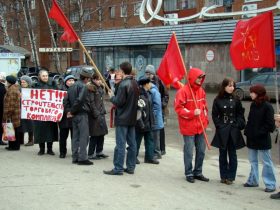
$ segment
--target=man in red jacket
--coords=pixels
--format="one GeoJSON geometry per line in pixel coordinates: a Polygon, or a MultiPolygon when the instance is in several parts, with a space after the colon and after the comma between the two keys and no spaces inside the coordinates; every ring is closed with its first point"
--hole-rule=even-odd
{"type": "Polygon", "coordinates": [[[203,162],[205,154],[205,150],[206,146],[204,139],[203,132],[203,127],[206,128],[208,125],[208,113],[205,90],[201,87],[205,79],[205,73],[201,70],[197,68],[191,68],[188,75],[188,80],[189,84],[187,84],[178,91],[175,97],[174,106],[178,117],[180,132],[183,136],[184,142],[184,156],[185,172],[186,180],[191,183],[195,183],[195,179],[202,181],[208,182],[210,180],[202,175],[202,170],[203,162]],[[193,170],[192,166],[193,152],[194,145],[196,149],[195,165],[193,170]],[[199,118],[200,117],[203,125],[202,128],[199,118]],[[195,98],[193,100],[192,94],[195,98]]]}

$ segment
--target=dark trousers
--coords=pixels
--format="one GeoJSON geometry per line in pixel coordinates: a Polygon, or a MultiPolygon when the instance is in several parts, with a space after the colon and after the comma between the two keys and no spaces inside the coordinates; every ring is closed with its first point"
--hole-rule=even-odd
{"type": "Polygon", "coordinates": [[[152,132],[150,131],[147,132],[141,133],[140,132],[136,132],[136,138],[137,148],[137,152],[136,157],[138,156],[141,143],[141,142],[144,136],[145,150],[145,160],[152,160],[154,157],[154,142],[152,136],[152,132]]]}
{"type": "Polygon", "coordinates": [[[91,136],[90,139],[88,150],[88,155],[93,155],[95,153],[97,155],[101,153],[102,153],[104,144],[104,135],[100,136],[91,136]]]}
{"type": "Polygon", "coordinates": [[[73,130],[72,128],[60,128],[60,137],[59,144],[60,154],[62,154],[66,155],[67,153],[67,139],[70,131],[71,138],[72,140],[73,130]]]}
{"type": "Polygon", "coordinates": [[[18,128],[15,128],[15,136],[16,140],[14,141],[9,141],[8,145],[10,146],[8,147],[15,150],[19,150],[20,148],[20,138],[18,128]]]}
{"type": "Polygon", "coordinates": [[[160,130],[160,149],[162,152],[165,151],[165,129],[163,128],[161,129],[160,130]]]}
{"type": "MultiPolygon", "coordinates": [[[[19,138],[20,144],[24,144],[24,133],[23,132],[19,132],[18,136],[19,134],[19,138]]],[[[33,142],[33,132],[28,132],[28,142],[33,142]]]]}
{"type": "MultiPolygon", "coordinates": [[[[47,142],[47,149],[48,151],[52,151],[52,148],[53,142],[47,142]]],[[[45,151],[45,143],[39,143],[40,151],[45,151]]]]}
{"type": "Polygon", "coordinates": [[[219,149],[219,163],[220,175],[221,179],[228,179],[234,181],[236,176],[237,166],[238,165],[236,151],[235,147],[231,138],[230,138],[227,144],[226,149],[219,149]]]}

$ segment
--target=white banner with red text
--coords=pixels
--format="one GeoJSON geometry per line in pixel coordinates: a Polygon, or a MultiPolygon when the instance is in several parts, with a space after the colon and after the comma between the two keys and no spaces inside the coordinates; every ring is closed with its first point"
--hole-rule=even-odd
{"type": "Polygon", "coordinates": [[[65,91],[49,89],[36,89],[22,88],[21,107],[21,118],[24,119],[34,120],[41,121],[51,121],[56,122],[60,121],[63,115],[63,111],[64,109],[63,104],[63,100],[67,92],[65,91]]]}

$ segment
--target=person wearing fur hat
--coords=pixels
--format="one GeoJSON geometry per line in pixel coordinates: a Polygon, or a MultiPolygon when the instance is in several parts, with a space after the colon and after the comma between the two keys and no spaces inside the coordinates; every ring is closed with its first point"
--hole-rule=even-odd
{"type": "Polygon", "coordinates": [[[98,74],[94,74],[90,81],[87,85],[89,91],[88,92],[87,102],[90,109],[90,111],[88,115],[89,127],[89,132],[90,138],[88,150],[88,155],[89,159],[97,159],[95,160],[106,158],[110,156],[104,154],[103,152],[104,140],[104,136],[109,133],[108,132],[108,128],[107,126],[105,117],[106,111],[104,103],[104,87],[100,78],[98,74]]]}
{"type": "MultiPolygon", "coordinates": [[[[24,133],[27,132],[28,132],[28,143],[25,144],[25,146],[32,146],[34,145],[33,138],[33,121],[31,120],[25,119],[21,119],[21,125],[19,129],[20,143],[23,144],[24,142],[24,133]]],[[[21,89],[24,88],[31,88],[32,84],[32,81],[30,77],[26,75],[25,75],[20,78],[20,83],[21,89]]]]}
{"type": "Polygon", "coordinates": [[[9,121],[11,121],[14,127],[16,140],[14,141],[9,141],[9,145],[5,149],[9,150],[10,151],[20,150],[20,140],[19,136],[20,118],[20,93],[18,85],[16,85],[17,79],[12,75],[10,75],[6,77],[7,85],[7,91],[4,98],[4,104],[3,117],[2,121],[3,123],[9,121]]]}
{"type": "MultiPolygon", "coordinates": [[[[2,122],[3,112],[4,105],[3,102],[6,91],[5,85],[6,81],[6,73],[4,72],[0,72],[0,122],[2,122]]],[[[0,145],[7,145],[7,143],[3,142],[2,139],[3,129],[1,125],[0,127],[0,145]]]]}
{"type": "MultiPolygon", "coordinates": [[[[69,131],[72,139],[73,132],[72,125],[72,118],[67,118],[67,113],[65,109],[63,115],[63,116],[59,124],[60,134],[59,132],[60,137],[59,142],[60,158],[65,158],[67,153],[67,139],[69,135],[69,131]]],[[[62,90],[67,91],[75,82],[75,78],[73,75],[69,75],[65,77],[63,81],[64,83],[62,89],[62,90]]]]}
{"type": "Polygon", "coordinates": [[[266,89],[261,85],[255,85],[250,87],[250,96],[253,101],[252,101],[249,112],[247,124],[245,128],[244,134],[247,138],[248,156],[251,166],[251,170],[247,181],[244,185],[244,187],[259,187],[258,156],[259,154],[263,164],[262,175],[263,181],[266,187],[264,191],[269,193],[276,191],[276,182],[275,171],[271,156],[271,138],[270,133],[275,130],[274,113],[273,106],[269,103],[269,99],[266,93],[266,89]]]}

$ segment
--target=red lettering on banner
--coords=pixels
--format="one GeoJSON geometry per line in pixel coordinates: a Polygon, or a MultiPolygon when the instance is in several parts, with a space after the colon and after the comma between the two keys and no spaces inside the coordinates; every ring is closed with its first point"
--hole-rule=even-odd
{"type": "Polygon", "coordinates": [[[47,90],[48,92],[50,97],[49,100],[53,100],[53,93],[57,94],[54,96],[57,98],[58,91],[56,90],[49,89],[47,90]]]}
{"type": "Polygon", "coordinates": [[[36,89],[32,89],[30,93],[30,95],[31,99],[35,98],[38,99],[38,91],[36,89]]]}
{"type": "Polygon", "coordinates": [[[42,100],[46,100],[45,95],[46,90],[40,90],[40,99],[42,100]]]}

